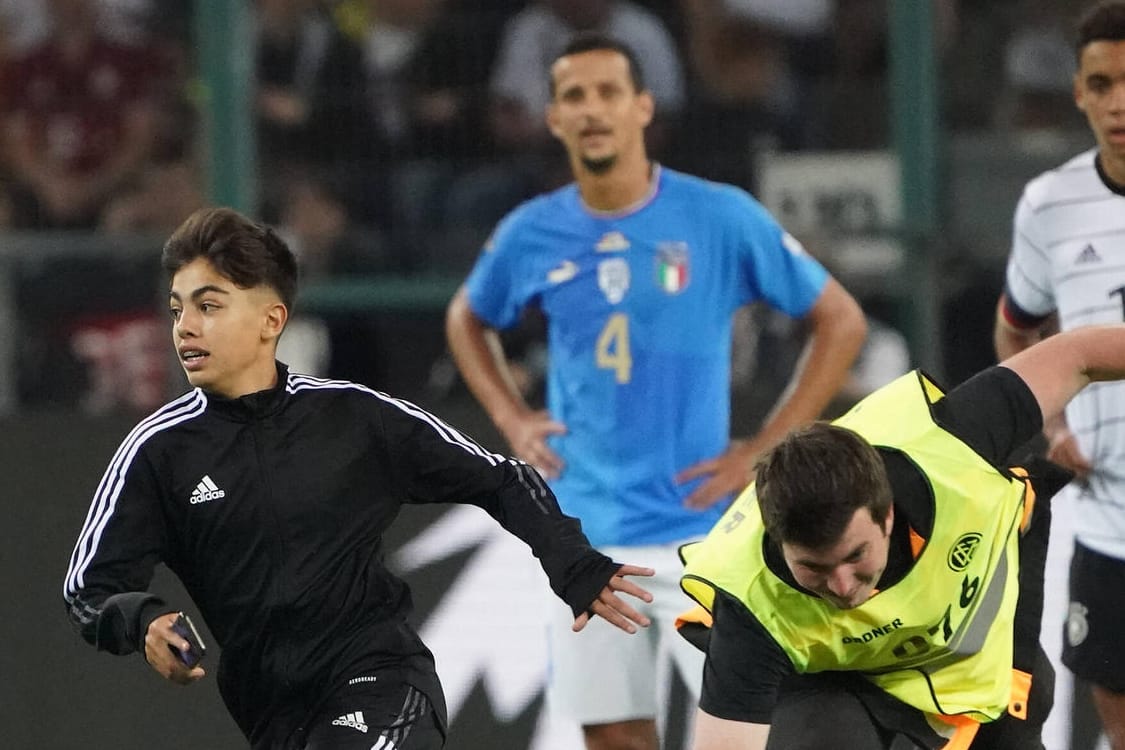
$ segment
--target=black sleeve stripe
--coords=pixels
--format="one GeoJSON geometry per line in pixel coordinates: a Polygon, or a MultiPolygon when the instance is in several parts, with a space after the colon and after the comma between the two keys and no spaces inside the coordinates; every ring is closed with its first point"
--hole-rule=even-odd
{"type": "Polygon", "coordinates": [[[509,463],[515,467],[520,481],[543,514],[550,514],[553,510],[545,500],[548,495],[548,491],[538,471],[518,459],[509,459],[509,463]]]}

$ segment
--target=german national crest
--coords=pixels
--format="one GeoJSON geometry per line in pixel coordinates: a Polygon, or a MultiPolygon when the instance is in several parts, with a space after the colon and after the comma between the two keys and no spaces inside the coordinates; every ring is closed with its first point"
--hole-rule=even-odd
{"type": "Polygon", "coordinates": [[[656,261],[656,280],[659,287],[669,294],[678,294],[686,287],[689,281],[689,269],[688,246],[686,242],[665,242],[657,244],[656,261]]]}
{"type": "Polygon", "coordinates": [[[948,565],[954,572],[961,572],[968,568],[982,540],[982,534],[975,532],[970,532],[962,535],[948,552],[948,565]]]}

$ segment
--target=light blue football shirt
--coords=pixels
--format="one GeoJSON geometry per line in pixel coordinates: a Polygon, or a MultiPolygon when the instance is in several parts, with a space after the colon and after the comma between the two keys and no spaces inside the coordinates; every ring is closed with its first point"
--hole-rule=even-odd
{"type": "Polygon", "coordinates": [[[562,474],[550,483],[564,511],[578,519],[594,545],[636,545],[674,542],[706,534],[728,503],[703,511],[687,509],[682,502],[699,481],[677,485],[675,475],[696,462],[718,456],[729,444],[732,314],[741,306],[759,299],[796,318],[808,312],[825,285],[828,273],[745,191],[658,167],[652,195],[644,203],[620,214],[601,214],[585,206],[574,183],[521,205],[501,221],[466,282],[471,309],[487,324],[501,330],[517,323],[525,306],[539,304],[548,321],[547,406],[553,417],[567,426],[567,434],[550,438],[552,447],[566,464],[562,474]]]}

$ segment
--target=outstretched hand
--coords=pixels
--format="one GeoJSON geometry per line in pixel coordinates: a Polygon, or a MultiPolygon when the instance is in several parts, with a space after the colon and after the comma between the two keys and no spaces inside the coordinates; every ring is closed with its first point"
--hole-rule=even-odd
{"type": "Polygon", "coordinates": [[[185,654],[189,646],[186,640],[171,628],[177,617],[177,612],[170,612],[153,619],[149,625],[145,637],[145,657],[152,668],[164,677],[179,684],[186,685],[199,680],[206,674],[203,668],[198,666],[189,669],[172,651],[173,648],[185,654]]]}
{"type": "Polygon", "coordinates": [[[653,600],[651,593],[624,577],[629,575],[650,577],[654,575],[654,569],[626,564],[621,566],[584,613],[577,617],[572,627],[573,632],[580,632],[594,615],[600,616],[615,626],[631,634],[637,632],[637,626],[646,627],[650,626],[650,620],[630,606],[627,601],[618,596],[617,592],[626,593],[647,603],[653,600]]]}
{"type": "Polygon", "coordinates": [[[564,434],[567,430],[565,425],[552,419],[546,409],[524,414],[498,425],[516,457],[536,468],[546,479],[556,478],[564,468],[561,458],[547,445],[547,438],[552,435],[564,434]]]}

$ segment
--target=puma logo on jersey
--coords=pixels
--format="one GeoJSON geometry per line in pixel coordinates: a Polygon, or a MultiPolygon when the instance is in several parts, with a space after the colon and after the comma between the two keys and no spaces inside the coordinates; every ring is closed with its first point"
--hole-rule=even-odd
{"type": "Polygon", "coordinates": [[[547,273],[547,280],[553,284],[561,284],[574,278],[577,274],[579,270],[577,264],[570,260],[564,260],[558,267],[547,273]]]}

